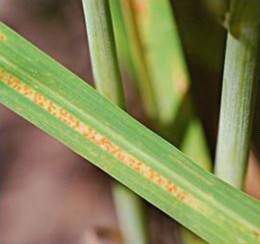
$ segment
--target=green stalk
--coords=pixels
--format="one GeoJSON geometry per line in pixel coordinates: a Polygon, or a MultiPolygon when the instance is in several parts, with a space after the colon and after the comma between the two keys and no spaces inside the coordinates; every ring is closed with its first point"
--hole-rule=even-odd
{"type": "Polygon", "coordinates": [[[251,131],[255,99],[256,81],[258,69],[257,62],[258,56],[260,3],[258,1],[236,0],[231,0],[230,17],[228,25],[229,29],[226,52],[224,73],[221,106],[219,128],[216,157],[216,163],[215,174],[219,177],[233,186],[242,189],[247,165],[251,135],[251,131]]]}
{"type": "Polygon", "coordinates": [[[112,26],[112,22],[109,10],[109,1],[83,0],[82,2],[85,16],[87,29],[87,33],[89,44],[92,67],[93,72],[95,81],[95,85],[98,91],[104,96],[112,101],[120,107],[124,109],[124,99],[123,92],[120,75],[119,68],[116,56],[115,45],[112,26]]]}
{"type": "Polygon", "coordinates": [[[196,165],[176,148],[132,118],[118,107],[103,97],[78,77],[28,42],[5,25],[0,22],[0,91],[1,103],[49,134],[98,167],[122,183],[155,206],[210,243],[216,244],[223,243],[233,243],[242,244],[247,243],[260,244],[260,202],[252,198],[219,179],[196,165]]]}
{"type": "MultiPolygon", "coordinates": [[[[116,53],[112,22],[110,14],[109,1],[97,0],[82,0],[85,15],[92,65],[97,90],[105,97],[109,99],[121,108],[125,108],[122,85],[116,53]]],[[[115,184],[112,188],[113,195],[122,234],[123,234],[124,242],[128,244],[144,244],[148,243],[147,231],[146,228],[144,203],[141,198],[133,192],[120,184],[115,184]]]]}

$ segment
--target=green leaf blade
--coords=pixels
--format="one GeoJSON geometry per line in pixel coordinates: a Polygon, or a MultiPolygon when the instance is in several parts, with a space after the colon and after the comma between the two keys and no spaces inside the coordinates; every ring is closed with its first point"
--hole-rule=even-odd
{"type": "Polygon", "coordinates": [[[260,221],[258,217],[260,213],[260,203],[228,185],[194,164],[179,151],[157,135],[147,129],[109,101],[103,98],[93,89],[87,85],[79,78],[41,52],[1,23],[0,30],[6,37],[5,41],[0,41],[0,73],[0,90],[1,102],[8,107],[62,142],[70,148],[118,180],[125,185],[209,242],[214,243],[260,243],[260,221]],[[56,107],[51,113],[48,109],[51,101],[56,107]],[[41,95],[43,100],[33,100],[37,93],[41,95]],[[26,84],[32,93],[25,91],[26,84]],[[18,84],[9,80],[19,80],[18,84]]]}

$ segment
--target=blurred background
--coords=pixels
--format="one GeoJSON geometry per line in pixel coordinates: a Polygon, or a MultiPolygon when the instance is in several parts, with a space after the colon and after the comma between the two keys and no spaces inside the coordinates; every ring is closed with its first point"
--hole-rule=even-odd
{"type": "MultiPolygon", "coordinates": [[[[91,164],[75,154],[58,142],[9,110],[1,106],[0,110],[1,148],[1,233],[0,242],[9,244],[72,243],[88,244],[109,243],[121,243],[121,239],[111,193],[110,185],[113,180],[91,164]]],[[[174,10],[190,73],[193,81],[191,88],[192,98],[206,134],[206,138],[209,145],[211,158],[214,159],[217,130],[226,33],[220,23],[222,16],[216,18],[209,8],[205,7],[203,1],[179,1],[174,1],[174,10]]],[[[0,19],[28,40],[89,83],[93,86],[93,81],[82,9],[81,0],[0,0],[0,19]]],[[[151,243],[160,244],[180,243],[176,223],[164,214],[147,203],[151,243]]],[[[138,93],[129,81],[130,77],[123,66],[122,71],[124,75],[124,86],[129,113],[145,125],[156,131],[155,127],[144,114],[138,93]]],[[[250,155],[254,163],[253,172],[257,172],[256,153],[250,155]]],[[[247,191],[256,196],[258,190],[248,187],[247,191]]],[[[259,127],[254,131],[260,134],[259,127]]],[[[254,181],[254,177],[248,178],[254,181]]]]}

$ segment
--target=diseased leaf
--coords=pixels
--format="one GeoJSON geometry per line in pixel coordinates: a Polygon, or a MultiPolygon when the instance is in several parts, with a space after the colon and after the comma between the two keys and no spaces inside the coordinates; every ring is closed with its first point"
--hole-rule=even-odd
{"type": "Polygon", "coordinates": [[[210,243],[260,243],[260,202],[255,200],[225,183],[195,164],[173,146],[152,132],[136,121],[119,108],[101,96],[93,89],[76,76],[23,39],[7,27],[1,22],[0,27],[1,38],[0,45],[0,96],[3,104],[51,135],[134,191],[210,243]]]}

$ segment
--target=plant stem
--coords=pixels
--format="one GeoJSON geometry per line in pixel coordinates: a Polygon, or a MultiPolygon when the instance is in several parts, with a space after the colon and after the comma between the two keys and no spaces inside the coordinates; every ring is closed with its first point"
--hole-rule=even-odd
{"type": "Polygon", "coordinates": [[[87,35],[88,39],[93,73],[95,81],[95,85],[98,91],[104,96],[112,101],[117,105],[122,108],[124,108],[124,98],[119,69],[116,54],[114,38],[112,26],[112,22],[109,10],[109,1],[83,0],[83,5],[87,29],[87,35]]]}
{"type": "MultiPolygon", "coordinates": [[[[83,0],[83,5],[85,16],[92,63],[92,67],[94,75],[97,90],[105,97],[109,99],[121,108],[125,108],[122,85],[116,53],[112,22],[109,5],[109,1],[105,0],[83,0]]],[[[121,230],[125,243],[130,244],[143,244],[148,243],[145,220],[143,203],[142,199],[130,190],[120,184],[115,184],[112,188],[116,208],[121,230]]]]}
{"type": "Polygon", "coordinates": [[[259,18],[260,4],[258,1],[236,0],[232,0],[231,4],[229,26],[229,30],[227,43],[223,83],[221,105],[219,128],[216,157],[215,174],[222,179],[235,187],[242,189],[248,160],[249,146],[250,142],[256,89],[257,66],[259,35],[259,18]]]}

